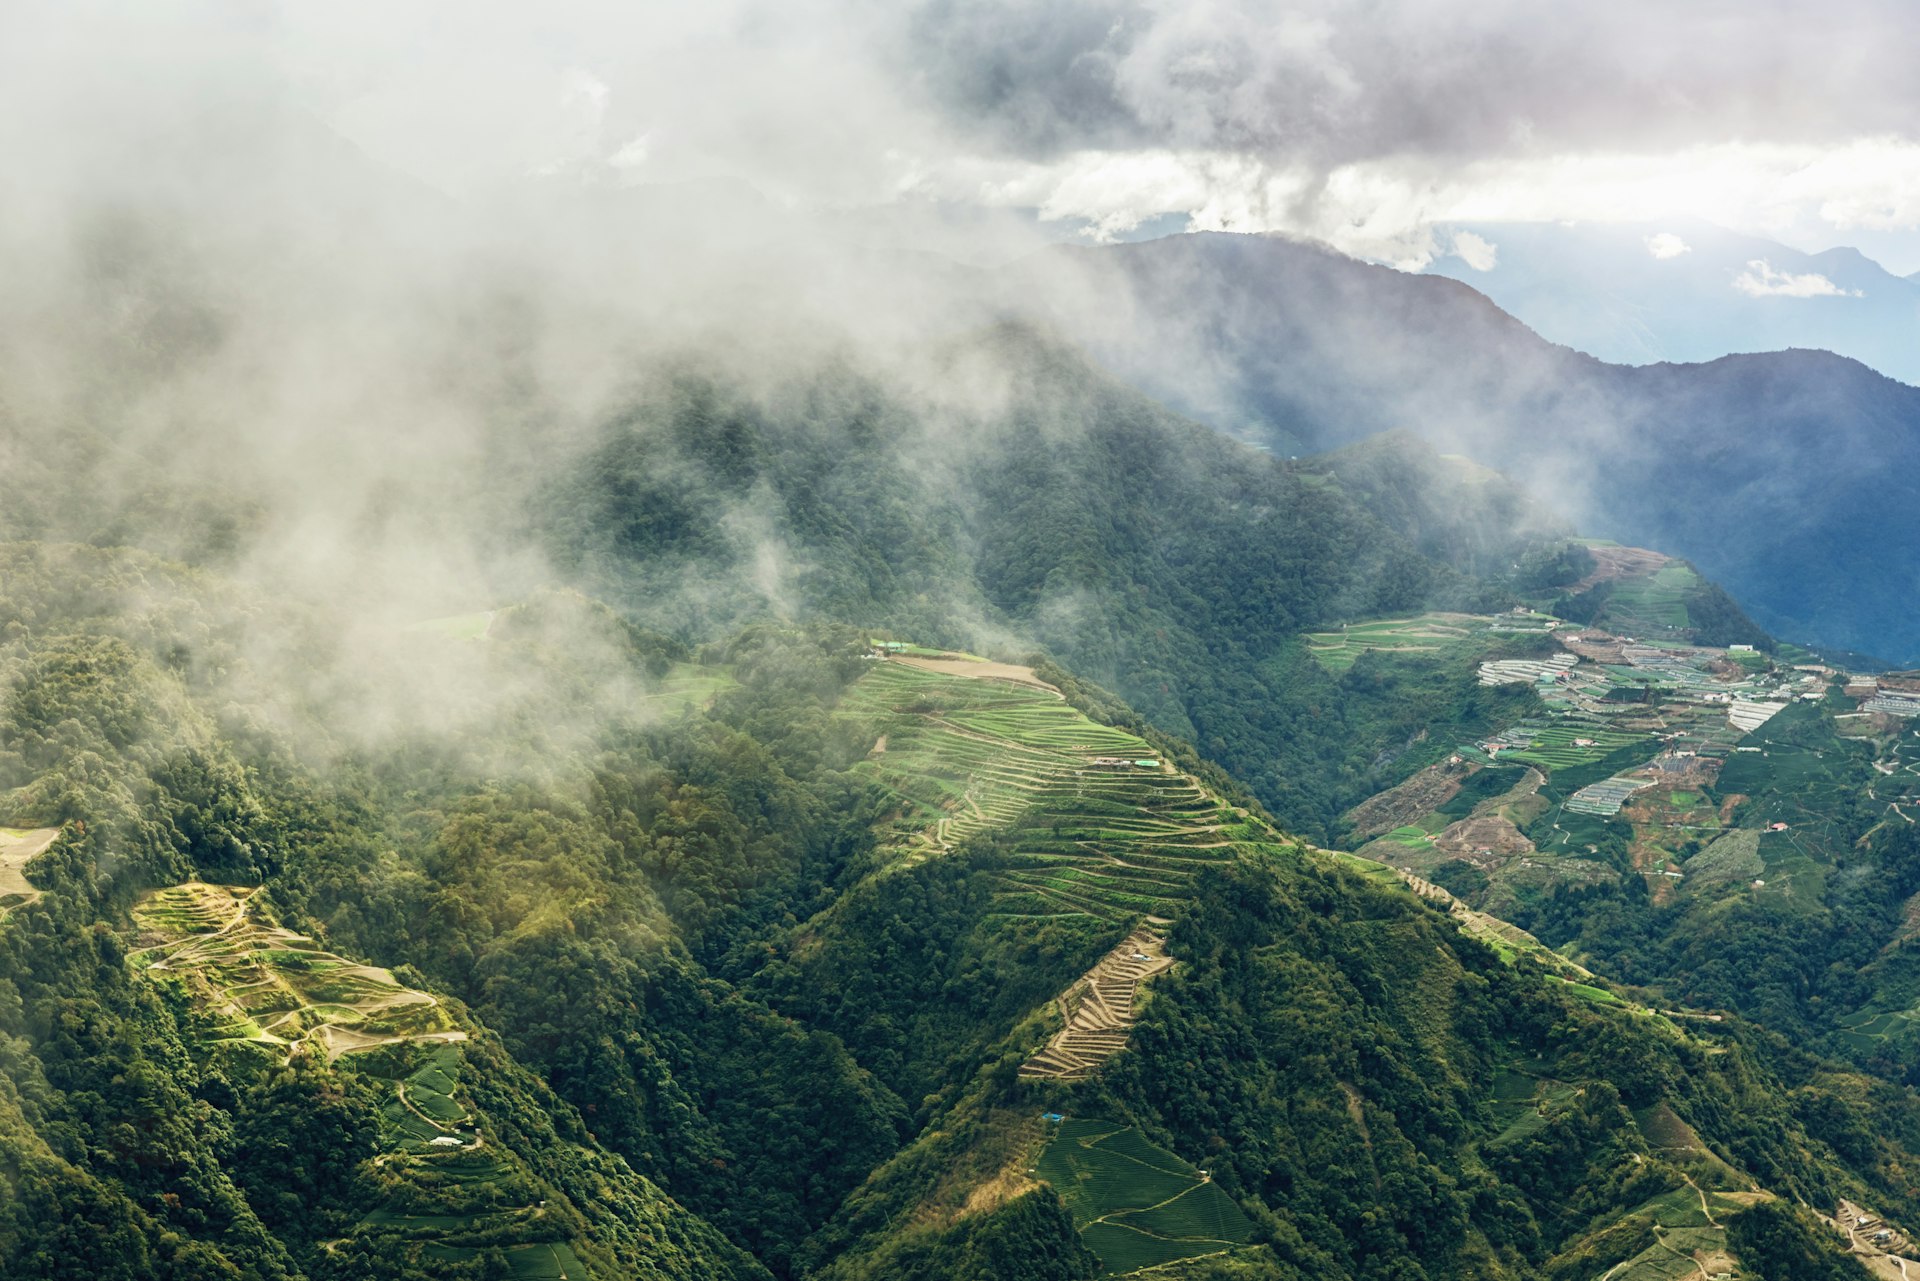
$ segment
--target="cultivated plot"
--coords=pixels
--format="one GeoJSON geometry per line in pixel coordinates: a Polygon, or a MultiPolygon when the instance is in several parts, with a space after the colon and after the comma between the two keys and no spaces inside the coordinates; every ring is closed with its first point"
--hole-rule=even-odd
{"type": "Polygon", "coordinates": [[[255,890],[193,881],[147,895],[133,911],[141,945],[129,958],[148,979],[183,989],[206,1021],[210,1042],[256,1050],[281,1063],[298,1054],[314,1054],[329,1062],[342,1055],[406,1041],[456,1041],[465,1039],[435,996],[400,985],[389,971],[352,961],[322,949],[310,938],[270,923],[254,907],[255,890]]]}
{"type": "Polygon", "coordinates": [[[840,714],[864,723],[878,747],[856,769],[896,798],[897,807],[882,831],[888,845],[903,862],[938,856],[991,831],[1005,851],[997,907],[1003,913],[1029,917],[1086,916],[1117,925],[1172,917],[1188,894],[1190,878],[1199,869],[1232,856],[1236,847],[1274,841],[1271,831],[1219,803],[1193,779],[1172,769],[1148,743],[1133,734],[1096,724],[1045,689],[999,679],[970,679],[887,661],[852,687],[840,714]]]}
{"type": "Polygon", "coordinates": [[[1111,1123],[1073,1118],[1063,1120],[1041,1156],[1034,1172],[1054,1187],[1070,1212],[1085,1244],[1101,1259],[1104,1274],[1119,1275],[1170,1262],[1233,1251],[1250,1240],[1254,1226],[1234,1202],[1204,1172],[1144,1139],[1137,1130],[1111,1123]]]}

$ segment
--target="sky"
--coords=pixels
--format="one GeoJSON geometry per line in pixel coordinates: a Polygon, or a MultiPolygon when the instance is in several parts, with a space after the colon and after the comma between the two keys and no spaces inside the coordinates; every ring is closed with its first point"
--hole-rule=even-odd
{"type": "Polygon", "coordinates": [[[1429,223],[1698,218],[1809,249],[1852,243],[1902,274],[1920,269],[1920,85],[1908,58],[1920,15],[1906,0],[1650,2],[1646,0],[1373,0],[1357,3],[1250,0],[705,0],[698,4],[632,0],[329,0],[17,0],[0,14],[0,97],[17,127],[64,138],[111,129],[116,114],[150,120],[155,95],[270,96],[308,111],[382,163],[458,198],[483,200],[525,183],[628,187],[729,178],[775,213],[922,206],[1034,214],[1056,232],[1097,240],[1174,227],[1284,232],[1317,238],[1359,255],[1416,267],[1434,252],[1429,223]]]}

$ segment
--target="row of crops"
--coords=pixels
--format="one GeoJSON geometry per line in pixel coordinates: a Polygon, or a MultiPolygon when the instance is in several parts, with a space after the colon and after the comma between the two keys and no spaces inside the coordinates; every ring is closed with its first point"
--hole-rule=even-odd
{"type": "Polygon", "coordinates": [[[1058,1191],[1086,1245],[1101,1259],[1106,1274],[1121,1274],[1174,1261],[1233,1250],[1251,1240],[1253,1224],[1232,1200],[1200,1170],[1145,1139],[1137,1130],[1108,1122],[1071,1118],[1061,1121],[1034,1170],[1058,1191]]]}
{"type": "Polygon", "coordinates": [[[1164,767],[1153,747],[1132,734],[1096,724],[1047,691],[1001,681],[968,679],[885,663],[857,683],[840,714],[860,719],[883,746],[857,768],[899,801],[890,825],[893,846],[907,858],[931,857],[991,830],[1002,844],[1000,911],[1026,916],[1085,915],[1116,923],[1175,912],[1195,871],[1232,855],[1238,845],[1272,841],[1271,832],[1224,806],[1187,776],[1164,767]]]}

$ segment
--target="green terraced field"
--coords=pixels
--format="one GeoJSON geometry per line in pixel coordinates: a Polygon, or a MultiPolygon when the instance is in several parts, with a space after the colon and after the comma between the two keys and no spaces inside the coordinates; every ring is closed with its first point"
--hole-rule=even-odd
{"type": "Polygon", "coordinates": [[[891,663],[879,665],[853,687],[839,714],[860,721],[876,740],[876,750],[856,768],[899,802],[882,836],[903,861],[938,856],[989,830],[1001,839],[1006,861],[1000,874],[999,912],[1023,916],[1088,916],[1115,923],[1176,912],[1195,870],[1232,856],[1236,848],[1278,844],[1276,834],[1219,803],[1190,778],[1167,767],[1148,743],[1130,733],[1096,724],[1048,691],[1005,681],[947,675],[891,663]]]}
{"type": "Polygon", "coordinates": [[[314,941],[263,919],[249,889],[190,882],[147,896],[133,913],[143,946],[129,957],[147,980],[175,987],[203,1013],[201,1046],[210,1054],[240,1053],[228,1070],[260,1069],[299,1053],[323,1056],[342,1070],[385,1084],[380,1108],[382,1185],[387,1197],[362,1218],[355,1233],[404,1238],[443,1261],[473,1261],[489,1248],[499,1247],[515,1278],[584,1278],[588,1271],[539,1206],[548,1195],[511,1152],[488,1141],[485,1118],[470,1110],[461,1083],[466,1035],[434,996],[402,986],[388,972],[323,951],[314,941]]]}
{"type": "Polygon", "coordinates": [[[1517,727],[1532,734],[1535,742],[1527,748],[1503,751],[1498,758],[1503,765],[1510,762],[1538,765],[1550,773],[1594,764],[1616,750],[1646,741],[1649,756],[1656,748],[1644,735],[1606,729],[1587,723],[1550,724],[1528,721],[1517,727]],[[1576,739],[1591,741],[1585,744],[1576,744],[1576,739]]]}
{"type": "Polygon", "coordinates": [[[355,1060],[360,1070],[390,1086],[381,1108],[383,1185],[387,1196],[358,1222],[355,1234],[410,1240],[434,1258],[455,1262],[475,1261],[487,1248],[499,1248],[516,1278],[579,1278],[589,1275],[542,1206],[548,1195],[511,1152],[492,1143],[484,1117],[468,1109],[460,1082],[465,1063],[463,1046],[447,1045],[397,1047],[355,1060]]]}
{"type": "Polygon", "coordinates": [[[1649,634],[1684,631],[1691,624],[1685,604],[1686,596],[1701,585],[1698,576],[1681,564],[1671,563],[1650,575],[1622,579],[1617,581],[1600,620],[1610,631],[1645,638],[1649,634]]]}
{"type": "Polygon", "coordinates": [[[1307,634],[1306,639],[1311,654],[1325,669],[1336,674],[1343,673],[1368,650],[1422,654],[1441,659],[1473,647],[1485,637],[1489,620],[1483,617],[1445,613],[1430,613],[1411,618],[1378,620],[1352,624],[1342,630],[1307,634]]]}
{"type": "Polygon", "coordinates": [[[458,640],[479,640],[485,637],[492,624],[496,611],[490,610],[420,621],[406,626],[403,630],[410,633],[422,633],[458,640]]]}
{"type": "Polygon", "coordinates": [[[1063,1122],[1037,1162],[1036,1173],[1059,1192],[1087,1246],[1100,1257],[1105,1275],[1123,1274],[1164,1263],[1233,1250],[1250,1239],[1254,1227],[1237,1205],[1197,1168],[1147,1141],[1138,1131],[1110,1123],[1072,1118],[1063,1122]]]}
{"type": "Polygon", "coordinates": [[[211,1044],[263,1052],[283,1062],[296,1053],[313,1053],[328,1060],[400,1041],[464,1039],[436,998],[401,985],[387,972],[323,951],[312,939],[263,921],[253,907],[251,890],[190,882],[148,895],[133,912],[142,945],[129,958],[148,979],[180,989],[207,1019],[211,1044]]]}
{"type": "Polygon", "coordinates": [[[707,706],[719,695],[737,687],[737,683],[725,669],[681,661],[672,665],[667,674],[652,685],[641,701],[642,705],[667,717],[677,716],[689,710],[707,706]]]}

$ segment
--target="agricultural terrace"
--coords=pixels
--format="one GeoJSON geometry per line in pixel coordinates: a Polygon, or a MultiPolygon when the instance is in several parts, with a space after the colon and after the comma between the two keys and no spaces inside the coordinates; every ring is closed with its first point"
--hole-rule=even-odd
{"type": "Polygon", "coordinates": [[[24,868],[30,860],[49,847],[59,834],[60,828],[25,829],[0,828],[0,914],[31,901],[40,893],[25,879],[24,868]]]}
{"type": "Polygon", "coordinates": [[[1090,1076],[1101,1064],[1121,1051],[1136,1020],[1136,1002],[1141,984],[1174,964],[1164,951],[1164,938],[1142,926],[1101,959],[1075,986],[1059,999],[1064,1024],[1045,1046],[1018,1070],[1023,1077],[1077,1080],[1090,1076]]]}
{"type": "Polygon", "coordinates": [[[1253,1225],[1236,1204],[1200,1170],[1147,1141],[1137,1130],[1107,1122],[1070,1118],[1061,1122],[1035,1167],[1035,1173],[1054,1187],[1069,1211],[1084,1243],[1100,1258],[1104,1275],[1121,1275],[1172,1262],[1233,1251],[1251,1240],[1253,1225]]]}
{"type": "Polygon", "coordinates": [[[1669,562],[1651,574],[1616,579],[1600,620],[1612,632],[1639,637],[1684,633],[1689,628],[1690,621],[1685,602],[1688,595],[1700,589],[1701,581],[1695,573],[1679,562],[1669,562]]]}
{"type": "Polygon", "coordinates": [[[489,1248],[499,1249],[515,1279],[557,1281],[590,1277],[559,1221],[547,1215],[548,1190],[528,1174],[515,1155],[488,1141],[486,1124],[462,1086],[463,1048],[454,1044],[398,1046],[354,1059],[355,1070],[390,1083],[391,1090],[381,1108],[382,1152],[374,1159],[382,1174],[383,1199],[355,1226],[354,1235],[417,1242],[423,1253],[441,1261],[474,1263],[489,1248]]]}
{"type": "Polygon", "coordinates": [[[359,964],[320,949],[310,938],[264,922],[249,889],[190,882],[146,896],[134,912],[143,947],[129,958],[148,979],[184,989],[203,1016],[202,1042],[216,1047],[245,1047],[262,1065],[283,1064],[297,1053],[314,1052],[339,1067],[386,1084],[380,1115],[380,1201],[356,1226],[354,1235],[404,1239],[440,1261],[477,1263],[485,1250],[499,1249],[515,1279],[550,1281],[590,1276],[564,1232],[543,1207],[549,1195],[514,1154],[489,1141],[488,1127],[461,1082],[466,1037],[434,996],[401,986],[387,970],[359,964]]]}
{"type": "Polygon", "coordinates": [[[1644,745],[1649,754],[1655,749],[1647,735],[1602,727],[1604,725],[1581,717],[1551,722],[1526,720],[1488,742],[1500,748],[1496,754],[1501,764],[1515,763],[1535,765],[1551,773],[1591,765],[1624,748],[1644,745]]]}
{"type": "Polygon", "coordinates": [[[313,1053],[331,1062],[343,1054],[406,1041],[456,1041],[466,1039],[434,996],[400,985],[387,970],[360,964],[321,949],[311,938],[266,922],[253,904],[255,890],[192,881],[147,895],[133,912],[141,946],[129,958],[148,979],[184,990],[207,1021],[209,1043],[256,1049],[281,1064],[299,1053],[313,1053]]]}
{"type": "Polygon", "coordinates": [[[1225,806],[1190,777],[1172,770],[1149,744],[1130,733],[1096,724],[1045,688],[998,679],[970,679],[890,661],[878,664],[851,689],[838,714],[859,721],[875,747],[856,770],[898,802],[881,831],[883,843],[902,861],[938,856],[977,836],[993,832],[1003,843],[997,911],[1032,918],[1082,916],[1117,925],[1171,918],[1186,897],[1193,872],[1234,855],[1236,847],[1275,846],[1273,831],[1225,806]]]}
{"type": "Polygon", "coordinates": [[[739,687],[731,674],[723,668],[688,662],[678,662],[673,664],[666,674],[651,685],[640,701],[642,706],[670,718],[691,710],[710,706],[718,696],[739,687]]]}
{"type": "Polygon", "coordinates": [[[1444,659],[1469,650],[1486,637],[1490,619],[1480,616],[1432,611],[1412,618],[1369,621],[1351,624],[1335,631],[1308,633],[1305,638],[1310,653],[1328,671],[1338,675],[1347,671],[1360,656],[1371,650],[1398,653],[1413,653],[1444,659]]]}
{"type": "MultiPolygon", "coordinates": [[[[1592,1256],[1562,1260],[1570,1274],[1620,1281],[1670,1281],[1734,1273],[1737,1262],[1727,1250],[1725,1219],[1770,1196],[1750,1189],[1752,1182],[1712,1150],[1668,1105],[1662,1103],[1633,1111],[1633,1119],[1662,1178],[1648,1181],[1666,1188],[1610,1222],[1588,1239],[1592,1256]]],[[[1493,1151],[1519,1143],[1547,1127],[1555,1116],[1578,1106],[1581,1084],[1537,1074],[1536,1065],[1528,1062],[1497,1074],[1488,1111],[1495,1133],[1486,1146],[1493,1151]]]]}

